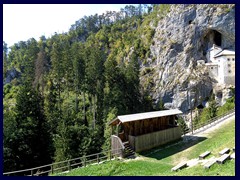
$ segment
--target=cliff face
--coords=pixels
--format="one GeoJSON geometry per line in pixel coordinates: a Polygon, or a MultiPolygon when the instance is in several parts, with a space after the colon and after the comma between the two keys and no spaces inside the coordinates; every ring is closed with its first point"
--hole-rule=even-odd
{"type": "Polygon", "coordinates": [[[235,50],[235,5],[171,5],[170,11],[167,16],[160,20],[155,30],[155,33],[151,47],[150,46],[152,58],[148,59],[147,67],[142,65],[142,71],[146,71],[146,68],[151,69],[151,73],[145,73],[141,78],[141,83],[149,90],[152,97],[157,104],[162,99],[166,107],[171,108],[179,108],[185,112],[189,109],[189,104],[188,91],[191,91],[190,98],[193,106],[198,106],[206,99],[217,84],[216,80],[210,78],[207,69],[203,67],[197,67],[197,60],[206,60],[206,51],[215,44],[224,48],[235,50]]]}

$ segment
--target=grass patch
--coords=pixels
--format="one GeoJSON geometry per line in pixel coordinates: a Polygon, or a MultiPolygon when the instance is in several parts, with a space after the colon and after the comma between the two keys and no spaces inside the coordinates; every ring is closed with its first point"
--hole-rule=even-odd
{"type": "MultiPolygon", "coordinates": [[[[206,138],[202,137],[196,137],[195,141],[184,142],[182,141],[176,144],[163,148],[158,151],[154,153],[150,154],[150,150],[140,154],[138,159],[128,160],[129,161],[120,160],[116,160],[110,161],[97,165],[92,165],[85,168],[81,168],[70,171],[69,173],[61,174],[63,176],[194,176],[235,176],[235,160],[229,160],[222,165],[215,164],[209,169],[204,169],[202,165],[198,165],[190,168],[183,169],[177,172],[171,172],[171,168],[180,162],[184,160],[188,160],[196,158],[202,153],[208,150],[211,151],[211,156],[218,157],[218,152],[226,147],[230,148],[235,147],[235,120],[231,120],[226,124],[218,129],[212,132],[206,138]]],[[[153,152],[157,150],[156,147],[153,152]]]]}

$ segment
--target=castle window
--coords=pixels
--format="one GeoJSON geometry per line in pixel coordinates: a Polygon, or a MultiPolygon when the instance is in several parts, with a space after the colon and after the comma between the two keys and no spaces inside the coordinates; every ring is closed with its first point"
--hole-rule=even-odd
{"type": "Polygon", "coordinates": [[[227,58],[228,61],[230,61],[230,58],[227,58]]]}
{"type": "Polygon", "coordinates": [[[231,73],[231,70],[227,71],[230,73],[231,73]]]}
{"type": "Polygon", "coordinates": [[[213,67],[210,68],[213,69],[213,67]]]}
{"type": "Polygon", "coordinates": [[[235,58],[232,58],[232,61],[235,61],[235,58]]]}
{"type": "Polygon", "coordinates": [[[220,62],[220,60],[217,61],[220,62]]]}
{"type": "Polygon", "coordinates": [[[231,64],[228,64],[228,67],[231,67],[231,64]]]}

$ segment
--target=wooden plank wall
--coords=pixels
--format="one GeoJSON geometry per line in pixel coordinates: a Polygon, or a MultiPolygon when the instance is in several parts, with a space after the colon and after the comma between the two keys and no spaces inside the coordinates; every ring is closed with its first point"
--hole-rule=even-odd
{"type": "Polygon", "coordinates": [[[129,122],[123,124],[124,134],[125,132],[125,138],[128,139],[128,135],[135,136],[137,136],[150,133],[157,131],[167,129],[171,127],[169,125],[172,123],[170,122],[174,122],[175,118],[175,116],[164,116],[166,117],[161,117],[150,119],[141,120],[137,121],[129,122]]]}
{"type": "Polygon", "coordinates": [[[135,136],[131,136],[129,135],[128,137],[129,143],[132,149],[135,151],[135,136]]]}
{"type": "Polygon", "coordinates": [[[180,127],[175,127],[173,128],[172,128],[155,132],[138,136],[129,136],[129,140],[130,139],[132,140],[129,142],[132,147],[134,147],[136,153],[144,150],[150,149],[157,146],[162,145],[169,142],[176,140],[181,138],[181,134],[180,127]]]}

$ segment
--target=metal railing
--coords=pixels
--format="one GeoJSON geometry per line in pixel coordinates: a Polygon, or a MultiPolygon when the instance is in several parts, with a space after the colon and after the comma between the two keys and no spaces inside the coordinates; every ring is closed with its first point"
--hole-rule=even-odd
{"type": "Polygon", "coordinates": [[[72,170],[73,169],[78,168],[85,167],[89,165],[98,164],[104,161],[108,161],[111,160],[116,157],[120,157],[121,155],[122,148],[118,149],[115,149],[107,151],[103,151],[99,153],[89,155],[76,158],[63,161],[50,164],[28,169],[21,170],[3,173],[3,175],[8,176],[12,175],[13,176],[46,176],[51,175],[55,173],[60,173],[72,170]]]}
{"type": "MultiPolygon", "coordinates": [[[[231,117],[234,113],[235,115],[235,108],[219,116],[217,116],[206,121],[206,122],[193,125],[193,134],[197,133],[214,125],[215,125],[220,122],[228,118],[229,117],[231,117]]],[[[191,133],[191,129],[190,129],[184,134],[189,134],[191,133]]]]}

